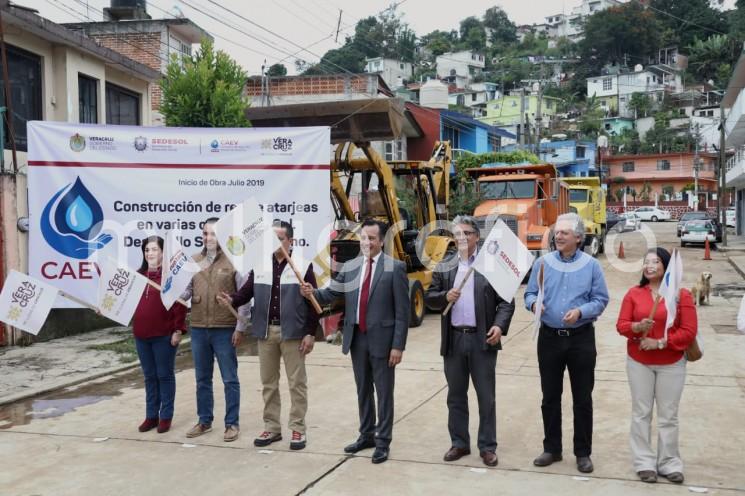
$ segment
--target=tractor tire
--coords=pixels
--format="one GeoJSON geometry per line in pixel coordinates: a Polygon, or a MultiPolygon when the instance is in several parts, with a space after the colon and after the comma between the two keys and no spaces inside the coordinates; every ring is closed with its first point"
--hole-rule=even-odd
{"type": "Polygon", "coordinates": [[[425,314],[424,291],[421,282],[417,280],[409,280],[410,315],[409,327],[417,327],[421,325],[425,314]]]}

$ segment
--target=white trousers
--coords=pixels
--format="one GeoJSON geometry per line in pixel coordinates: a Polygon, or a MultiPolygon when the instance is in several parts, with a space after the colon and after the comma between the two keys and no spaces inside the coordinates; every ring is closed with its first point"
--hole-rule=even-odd
{"type": "Polygon", "coordinates": [[[668,365],[648,365],[642,364],[628,357],[627,362],[627,371],[632,400],[632,413],[630,433],[630,445],[635,472],[651,470],[664,475],[676,472],[683,472],[683,465],[679,451],[678,411],[686,374],[686,361],[684,357],[676,363],[668,365]],[[657,408],[657,428],[658,438],[656,455],[652,447],[651,432],[653,406],[656,401],[657,408]]]}

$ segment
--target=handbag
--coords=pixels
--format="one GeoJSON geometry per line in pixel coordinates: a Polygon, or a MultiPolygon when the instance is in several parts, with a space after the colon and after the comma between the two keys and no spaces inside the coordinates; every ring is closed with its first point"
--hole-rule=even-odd
{"type": "MultiPolygon", "coordinates": [[[[703,350],[699,344],[698,335],[698,327],[696,330],[696,335],[694,339],[691,343],[686,349],[684,353],[686,360],[690,362],[694,362],[700,360],[703,356],[703,350]]],[[[679,323],[681,313],[679,305],[680,297],[678,297],[678,308],[677,312],[676,319],[679,323]]],[[[694,309],[695,312],[695,306],[694,309]]]]}

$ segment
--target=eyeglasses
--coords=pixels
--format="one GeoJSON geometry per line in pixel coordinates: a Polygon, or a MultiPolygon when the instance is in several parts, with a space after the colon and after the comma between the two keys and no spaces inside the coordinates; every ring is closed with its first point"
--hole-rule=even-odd
{"type": "Polygon", "coordinates": [[[460,232],[455,232],[454,235],[457,238],[462,237],[466,237],[475,235],[477,233],[474,231],[458,231],[460,232]]]}

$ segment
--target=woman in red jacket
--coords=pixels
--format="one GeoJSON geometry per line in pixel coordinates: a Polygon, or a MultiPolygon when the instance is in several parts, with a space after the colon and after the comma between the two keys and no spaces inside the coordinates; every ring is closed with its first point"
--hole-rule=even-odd
{"type": "MultiPolygon", "coordinates": [[[[170,429],[174,410],[175,386],[175,355],[182,336],[185,331],[186,308],[177,302],[167,311],[162,303],[159,291],[147,284],[134,315],[133,326],[136,346],[145,381],[146,403],[146,418],[139,427],[139,432],[145,432],[157,427],[157,432],[164,433],[170,429]]],[[[161,280],[164,241],[161,237],[151,236],[142,241],[143,260],[139,272],[159,285],[161,280]]]]}
{"type": "Polygon", "coordinates": [[[681,289],[678,300],[676,318],[671,327],[665,332],[667,313],[664,299],[661,299],[652,318],[650,317],[661,282],[670,260],[671,254],[663,248],[655,248],[646,253],[640,284],[631,288],[624,297],[617,323],[617,331],[628,339],[627,371],[632,400],[632,412],[630,442],[634,468],[643,482],[656,482],[658,474],[675,483],[683,483],[683,464],[679,454],[678,409],[686,374],[686,360],[683,353],[696,337],[697,329],[697,318],[692,295],[688,290],[681,289]],[[658,429],[657,453],[652,449],[651,434],[652,409],[655,401],[657,405],[658,429]]]}

